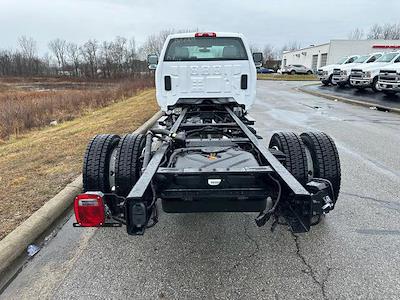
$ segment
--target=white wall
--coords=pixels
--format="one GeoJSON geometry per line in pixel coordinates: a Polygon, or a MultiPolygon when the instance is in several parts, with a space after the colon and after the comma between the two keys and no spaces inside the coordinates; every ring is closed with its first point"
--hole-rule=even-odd
{"type": "Polygon", "coordinates": [[[400,48],[396,49],[390,48],[374,48],[373,45],[383,45],[400,46],[400,40],[331,40],[329,43],[285,53],[282,56],[282,67],[285,58],[286,60],[286,65],[293,64],[300,64],[310,68],[312,67],[312,56],[318,54],[318,63],[317,68],[321,67],[321,54],[328,53],[327,64],[332,64],[336,62],[341,58],[345,56],[358,54],[359,55],[367,54],[375,52],[387,52],[395,50],[400,52],[400,48]]]}
{"type": "Polygon", "coordinates": [[[395,50],[400,52],[400,49],[380,48],[373,48],[374,45],[391,45],[400,46],[400,40],[331,40],[331,46],[330,51],[328,57],[328,64],[332,64],[334,63],[344,56],[353,55],[360,55],[367,54],[375,52],[389,52],[395,50]]]}
{"type": "Polygon", "coordinates": [[[282,58],[282,64],[281,64],[283,68],[283,64],[285,58],[286,60],[286,65],[294,64],[298,64],[303,65],[309,68],[313,67],[312,66],[312,59],[313,55],[318,55],[318,61],[317,68],[320,67],[321,61],[321,54],[328,53],[329,51],[330,43],[326,44],[305,48],[287,53],[283,53],[282,58]]]}

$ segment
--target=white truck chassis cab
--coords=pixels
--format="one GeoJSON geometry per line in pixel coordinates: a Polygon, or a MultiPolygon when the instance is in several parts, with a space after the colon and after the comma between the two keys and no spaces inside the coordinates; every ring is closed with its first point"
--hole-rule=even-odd
{"type": "Polygon", "coordinates": [[[380,70],[378,83],[380,88],[385,94],[389,95],[393,95],[399,92],[400,92],[400,57],[399,57],[394,64],[389,65],[384,68],[380,70]]]}
{"type": "Polygon", "coordinates": [[[200,99],[218,99],[219,103],[235,102],[242,105],[247,109],[251,108],[256,96],[256,68],[252,58],[252,54],[243,35],[235,33],[218,33],[218,38],[212,34],[203,36],[185,33],[168,36],[160,55],[162,60],[158,65],[156,71],[156,81],[157,101],[162,110],[167,111],[168,107],[185,103],[196,103],[200,99]]]}
{"type": "Polygon", "coordinates": [[[333,73],[332,80],[332,84],[337,85],[340,87],[343,87],[349,84],[350,84],[350,75],[351,69],[360,65],[365,64],[372,63],[382,56],[382,53],[374,53],[367,55],[363,55],[358,58],[352,63],[346,64],[342,66],[339,68],[334,68],[333,73]]]}
{"type": "Polygon", "coordinates": [[[255,224],[262,226],[272,218],[272,230],[283,218],[294,232],[305,232],[318,223],[321,217],[333,209],[338,197],[341,181],[339,156],[334,141],[323,132],[306,132],[299,135],[292,132],[275,132],[269,142],[265,143],[254,127],[254,121],[246,115],[256,96],[256,72],[255,63],[262,64],[262,56],[259,52],[252,55],[248,43],[240,33],[179,33],[168,37],[159,58],[153,55],[148,56],[149,69],[156,69],[156,90],[157,100],[165,115],[145,134],[127,134],[121,137],[114,134],[101,134],[94,137],[89,143],[84,157],[83,184],[84,193],[76,197],[74,204],[76,227],[117,227],[125,225],[129,235],[140,235],[158,223],[158,208],[161,204],[164,213],[238,212],[256,212],[255,224]]]}
{"type": "Polygon", "coordinates": [[[400,52],[388,52],[382,56],[374,62],[367,65],[362,65],[362,67],[352,68],[350,76],[350,85],[358,89],[373,88],[371,89],[375,92],[381,91],[378,82],[378,77],[381,69],[389,65],[394,63],[396,61],[400,60],[400,52]]]}
{"type": "Polygon", "coordinates": [[[357,55],[351,55],[353,56],[349,56],[343,57],[335,64],[328,65],[320,68],[319,70],[318,68],[317,74],[319,78],[323,85],[327,85],[332,84],[333,73],[334,69],[339,68],[344,65],[352,63],[360,56],[357,55]]]}

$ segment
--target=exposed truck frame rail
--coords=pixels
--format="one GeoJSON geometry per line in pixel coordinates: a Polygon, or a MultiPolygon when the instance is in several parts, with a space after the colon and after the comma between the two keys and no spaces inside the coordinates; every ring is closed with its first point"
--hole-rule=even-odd
{"type": "MultiPolygon", "coordinates": [[[[110,218],[116,220],[117,224],[102,223],[102,226],[117,226],[122,223],[126,225],[128,233],[132,235],[142,235],[145,229],[157,223],[157,200],[161,200],[164,211],[174,213],[201,212],[259,212],[256,222],[258,226],[264,225],[272,216],[276,224],[282,216],[294,232],[307,232],[315,220],[332,209],[337,198],[329,180],[312,178],[305,184],[300,183],[283,164],[287,155],[276,147],[268,148],[257,134],[252,126],[254,122],[247,117],[239,106],[213,104],[206,101],[204,104],[176,107],[159,121],[159,126],[149,131],[141,154],[140,177],[130,188],[130,192],[126,196],[118,194],[118,186],[113,188],[116,192],[102,194],[110,218]],[[216,158],[218,151],[233,148],[254,155],[259,165],[246,167],[235,167],[235,163],[229,162],[224,167],[210,168],[216,158]],[[210,166],[202,168],[173,167],[174,159],[181,154],[192,151],[200,152],[207,148],[205,154],[210,160],[210,166]],[[159,139],[157,151],[150,150],[159,139]]],[[[312,168],[309,163],[305,168],[312,168]]],[[[85,188],[89,193],[91,188],[85,188]]]]}

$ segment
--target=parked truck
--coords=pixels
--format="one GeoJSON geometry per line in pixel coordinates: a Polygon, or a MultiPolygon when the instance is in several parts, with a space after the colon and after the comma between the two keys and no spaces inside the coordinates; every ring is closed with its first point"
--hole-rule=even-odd
{"type": "Polygon", "coordinates": [[[345,87],[346,85],[350,85],[350,73],[351,69],[359,65],[363,64],[367,64],[375,62],[377,59],[381,57],[383,53],[374,53],[366,55],[362,55],[356,59],[353,63],[345,64],[340,67],[336,68],[333,69],[332,83],[333,85],[337,85],[340,87],[345,87]]]}
{"type": "Polygon", "coordinates": [[[389,95],[393,95],[399,92],[400,92],[400,55],[394,62],[394,63],[385,67],[380,70],[378,82],[379,88],[381,90],[386,94],[389,95]]]}
{"type": "Polygon", "coordinates": [[[347,56],[343,57],[335,64],[328,65],[320,68],[317,70],[317,74],[319,78],[323,85],[327,85],[332,84],[332,82],[333,72],[335,68],[339,68],[344,65],[353,63],[355,60],[359,58],[359,55],[350,55],[352,56],[347,56]]]}
{"type": "Polygon", "coordinates": [[[148,56],[150,68],[156,68],[155,74],[157,103],[165,114],[147,134],[127,134],[121,137],[114,134],[103,134],[95,136],[89,143],[85,152],[83,170],[83,185],[84,193],[77,196],[74,203],[76,227],[125,226],[129,235],[140,235],[158,222],[158,205],[167,213],[222,212],[256,212],[255,224],[264,226],[269,219],[273,219],[272,228],[284,219],[293,232],[306,232],[335,207],[338,198],[341,180],[339,156],[333,139],[324,133],[308,131],[299,135],[292,132],[275,132],[267,144],[258,133],[248,113],[256,98],[256,63],[263,59],[260,53],[252,56],[248,42],[242,34],[205,32],[169,35],[159,56],[148,56]]]}
{"type": "Polygon", "coordinates": [[[362,90],[360,89],[371,88],[375,92],[380,91],[380,87],[378,81],[379,74],[381,69],[387,66],[392,64],[400,58],[400,52],[388,52],[382,56],[373,63],[355,68],[351,69],[350,80],[350,85],[356,88],[362,90]]]}

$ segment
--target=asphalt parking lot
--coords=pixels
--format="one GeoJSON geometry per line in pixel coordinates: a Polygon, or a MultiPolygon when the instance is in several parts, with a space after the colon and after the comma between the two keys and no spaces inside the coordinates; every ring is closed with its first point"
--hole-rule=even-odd
{"type": "Polygon", "coordinates": [[[159,224],[141,237],[128,236],[124,228],[78,229],[72,227],[71,218],[37,255],[30,261],[0,297],[4,299],[243,299],[398,299],[400,294],[400,158],[399,115],[333,101],[303,93],[295,89],[305,83],[291,82],[258,81],[258,99],[250,114],[255,119],[258,132],[267,142],[274,131],[296,131],[321,130],[331,135],[336,141],[341,159],[343,182],[336,209],[307,234],[293,234],[284,226],[279,226],[272,234],[268,225],[262,228],[255,227],[254,214],[161,214],[159,224]]]}
{"type": "Polygon", "coordinates": [[[369,89],[359,90],[355,88],[347,87],[343,88],[336,86],[325,86],[321,84],[314,85],[310,85],[303,88],[309,91],[323,93],[332,96],[343,97],[373,104],[374,105],[400,109],[400,93],[393,95],[387,95],[381,92],[376,93],[369,89]]]}

